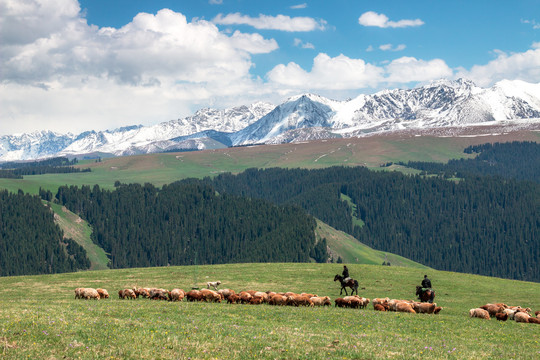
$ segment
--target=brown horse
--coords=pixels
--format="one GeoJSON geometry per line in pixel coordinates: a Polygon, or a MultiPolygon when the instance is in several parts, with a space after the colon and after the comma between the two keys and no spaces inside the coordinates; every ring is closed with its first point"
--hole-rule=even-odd
{"type": "Polygon", "coordinates": [[[346,287],[352,288],[351,289],[351,295],[356,291],[357,296],[358,294],[358,281],[351,278],[350,278],[346,281],[344,281],[344,277],[340,275],[335,275],[334,281],[338,281],[339,279],[341,286],[340,294],[341,296],[343,290],[345,290],[345,294],[348,295],[347,292],[346,287]]]}
{"type": "Polygon", "coordinates": [[[433,290],[429,289],[425,290],[427,291],[422,291],[422,286],[416,286],[416,294],[421,302],[424,302],[433,303],[435,295],[435,293],[433,290]]]}

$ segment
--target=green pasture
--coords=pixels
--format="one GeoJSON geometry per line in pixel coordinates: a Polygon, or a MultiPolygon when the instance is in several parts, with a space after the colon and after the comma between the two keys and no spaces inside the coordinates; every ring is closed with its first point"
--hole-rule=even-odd
{"type": "MultiPolygon", "coordinates": [[[[22,179],[0,179],[0,187],[15,192],[19,189],[36,195],[40,187],[56,192],[57,188],[62,185],[92,186],[96,183],[102,187],[112,189],[116,180],[125,183],[143,183],[148,182],[158,186],[189,177],[201,178],[207,176],[214,176],[224,172],[238,173],[250,168],[267,168],[272,167],[295,168],[320,168],[338,165],[351,166],[365,166],[375,169],[380,169],[379,165],[390,162],[425,161],[437,161],[444,162],[454,158],[470,157],[462,151],[468,145],[498,140],[490,138],[443,138],[428,136],[405,136],[401,137],[382,136],[378,137],[321,140],[305,143],[258,146],[189,152],[156,154],[106,158],[100,162],[84,161],[78,166],[82,168],[90,167],[93,172],[26,176],[22,179]]],[[[395,165],[384,170],[395,170],[411,173],[410,169],[395,165]]],[[[538,135],[530,133],[530,137],[537,139],[538,135]]]]}
{"type": "Polygon", "coordinates": [[[333,228],[317,219],[316,235],[318,239],[326,238],[328,246],[333,259],[336,260],[340,256],[344,263],[348,263],[374,265],[380,265],[384,262],[389,262],[393,265],[423,269],[429,269],[426,266],[395,254],[381,251],[375,250],[360,242],[350,235],[333,228]]]}
{"type": "MultiPolygon", "coordinates": [[[[540,355],[540,329],[539,325],[468,318],[468,309],[490,302],[500,302],[540,309],[540,284],[431,270],[428,273],[437,292],[435,301],[444,309],[437,315],[374,312],[371,305],[366,309],[276,307],[265,305],[231,305],[224,303],[175,303],[142,299],[121,301],[115,294],[118,289],[135,286],[191,289],[193,285],[203,287],[206,281],[222,280],[222,287],[237,290],[262,290],[307,292],[330,296],[334,300],[339,294],[339,285],[332,281],[335,274],[342,272],[339,264],[287,264],[242,264],[91,271],[65,274],[0,278],[0,356],[4,359],[250,359],[493,359],[537,359],[540,355]],[[75,300],[73,290],[77,287],[107,288],[112,298],[101,300],[75,300]]],[[[361,296],[414,299],[414,289],[424,275],[425,269],[349,264],[350,274],[360,282],[361,296]]]]}

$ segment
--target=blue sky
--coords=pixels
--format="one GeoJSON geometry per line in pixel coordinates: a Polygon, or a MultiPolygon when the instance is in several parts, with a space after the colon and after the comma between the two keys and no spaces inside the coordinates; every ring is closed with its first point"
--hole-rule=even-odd
{"type": "Polygon", "coordinates": [[[339,100],[388,88],[409,88],[442,78],[469,78],[481,87],[488,87],[503,79],[540,83],[540,1],[459,1],[425,0],[403,1],[324,0],[316,1],[208,0],[169,1],[131,0],[114,1],[96,0],[0,0],[0,119],[0,135],[48,129],[64,133],[108,129],[135,124],[149,125],[189,115],[204,107],[222,108],[262,101],[277,103],[292,95],[310,91],[339,100]]]}

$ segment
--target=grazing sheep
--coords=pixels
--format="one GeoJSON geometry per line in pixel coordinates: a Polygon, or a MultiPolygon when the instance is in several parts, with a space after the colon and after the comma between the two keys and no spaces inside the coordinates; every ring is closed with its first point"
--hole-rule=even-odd
{"type": "Polygon", "coordinates": [[[490,320],[490,316],[488,311],[480,308],[475,308],[477,309],[470,309],[469,314],[470,317],[475,317],[483,319],[490,320]]]}
{"type": "Polygon", "coordinates": [[[217,291],[217,287],[221,284],[221,281],[217,281],[213,282],[207,282],[207,289],[211,289],[209,288],[212,287],[217,291]]]}
{"type": "Polygon", "coordinates": [[[322,297],[318,297],[311,297],[311,301],[313,302],[314,306],[329,306],[331,305],[331,301],[329,297],[328,296],[322,297]]]}
{"type": "Polygon", "coordinates": [[[432,313],[434,313],[436,308],[437,308],[437,304],[435,303],[424,303],[414,302],[412,305],[414,310],[418,313],[434,314],[432,313]]]}
{"type": "Polygon", "coordinates": [[[386,306],[390,300],[387,296],[386,298],[376,298],[372,300],[372,303],[375,308],[376,303],[377,304],[380,304],[386,307],[386,306]]]}
{"type": "Polygon", "coordinates": [[[227,297],[227,303],[231,304],[235,304],[240,301],[240,296],[236,294],[232,294],[227,297]]]}
{"type": "Polygon", "coordinates": [[[218,292],[222,297],[223,299],[227,300],[230,295],[235,294],[235,291],[230,289],[222,289],[218,290],[218,292]]]}
{"type": "Polygon", "coordinates": [[[416,312],[412,307],[410,303],[406,302],[398,302],[396,307],[396,311],[399,312],[416,313],[416,312]]]}
{"type": "Polygon", "coordinates": [[[438,314],[443,308],[439,306],[437,306],[434,310],[433,314],[434,312],[434,314],[438,314]]]}
{"type": "Polygon", "coordinates": [[[502,312],[508,315],[508,319],[513,320],[514,320],[514,316],[516,312],[516,310],[510,309],[506,309],[502,312]]]}
{"type": "Polygon", "coordinates": [[[239,293],[240,299],[240,303],[244,304],[249,303],[250,299],[251,301],[252,296],[249,292],[245,291],[243,291],[239,293]]]}
{"type": "Polygon", "coordinates": [[[168,291],[164,289],[160,289],[154,288],[150,290],[150,294],[149,298],[152,300],[168,300],[168,291]]]}
{"type": "Polygon", "coordinates": [[[530,317],[528,319],[528,323],[531,323],[540,324],[540,318],[530,317]]]}
{"type": "Polygon", "coordinates": [[[263,297],[259,296],[254,296],[250,299],[249,303],[253,305],[258,305],[263,303],[263,297]]]}
{"type": "Polygon", "coordinates": [[[185,296],[187,300],[192,302],[195,301],[202,301],[202,296],[199,290],[189,290],[185,295],[185,296]]]}
{"type": "Polygon", "coordinates": [[[343,298],[338,298],[334,300],[335,303],[335,307],[349,307],[349,302],[347,301],[343,298]]]}
{"type": "Polygon", "coordinates": [[[287,299],[285,296],[277,294],[276,294],[272,296],[269,301],[269,305],[279,305],[281,306],[286,305],[287,299]]]}
{"type": "Polygon", "coordinates": [[[486,304],[486,305],[479,307],[482,309],[487,310],[490,316],[495,316],[496,312],[497,313],[503,312],[505,308],[502,306],[498,304],[486,304]]]}
{"type": "Polygon", "coordinates": [[[75,291],[75,299],[81,299],[82,297],[82,295],[84,288],[76,288],[75,291]]]}
{"type": "Polygon", "coordinates": [[[361,301],[360,308],[366,308],[369,303],[370,303],[370,299],[363,297],[362,296],[361,301]]]}
{"type": "Polygon", "coordinates": [[[200,292],[204,301],[209,302],[221,302],[221,296],[217,291],[206,289],[202,289],[200,292]]]}
{"type": "Polygon", "coordinates": [[[502,313],[496,313],[495,316],[498,321],[507,321],[508,317],[508,314],[504,312],[500,312],[502,313]]]}
{"type": "Polygon", "coordinates": [[[182,301],[185,296],[185,292],[181,289],[173,289],[168,293],[169,297],[169,301],[182,301]]]}
{"type": "Polygon", "coordinates": [[[109,294],[106,289],[99,288],[95,290],[99,293],[100,298],[109,298],[109,294]]]}
{"type": "Polygon", "coordinates": [[[516,312],[514,316],[515,321],[518,322],[528,323],[530,318],[531,318],[526,312],[518,311],[520,312],[516,312]]]}
{"type": "Polygon", "coordinates": [[[377,311],[386,311],[386,308],[381,304],[375,304],[374,306],[374,310],[377,311]]]}
{"type": "Polygon", "coordinates": [[[100,296],[96,289],[90,288],[84,288],[82,292],[82,297],[85,299],[92,299],[99,300],[100,298],[100,296]]]}

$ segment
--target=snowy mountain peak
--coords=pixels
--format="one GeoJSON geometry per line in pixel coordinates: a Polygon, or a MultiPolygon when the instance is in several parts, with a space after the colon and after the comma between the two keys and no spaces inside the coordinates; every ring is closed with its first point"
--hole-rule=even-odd
{"type": "Polygon", "coordinates": [[[186,149],[205,149],[257,143],[272,143],[302,141],[332,137],[363,136],[369,134],[406,129],[421,129],[476,125],[483,123],[492,124],[497,121],[513,121],[517,119],[528,119],[532,123],[540,123],[540,84],[533,84],[522,81],[501,81],[490,88],[477,87],[471,80],[460,79],[453,81],[443,79],[411,89],[384,90],[370,95],[362,94],[346,101],[338,101],[307,93],[292,97],[278,106],[261,102],[224,109],[201,109],[191,116],[146,127],[139,125],[104,131],[89,131],[79,134],[58,134],[51,131],[38,131],[26,134],[0,136],[0,161],[9,161],[35,159],[54,156],[86,154],[98,152],[116,155],[138,154],[186,149]]]}

